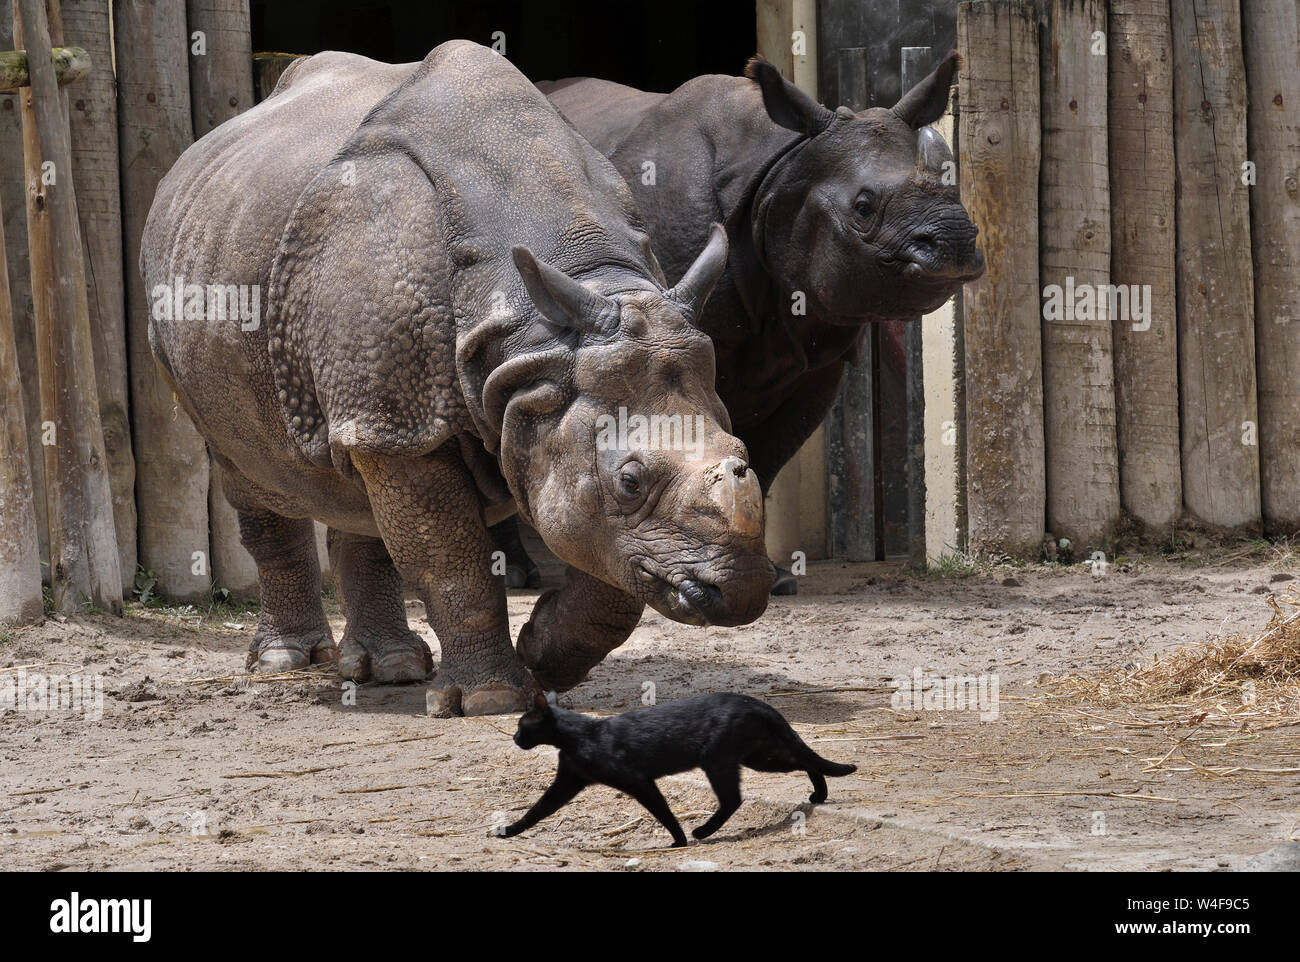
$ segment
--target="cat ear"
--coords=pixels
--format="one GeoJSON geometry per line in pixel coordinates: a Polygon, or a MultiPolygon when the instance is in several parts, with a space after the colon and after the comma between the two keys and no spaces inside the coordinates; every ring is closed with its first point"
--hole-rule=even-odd
{"type": "Polygon", "coordinates": [[[558,698],[556,692],[552,691],[546,692],[545,700],[548,705],[552,707],[558,707],[558,698]]]}
{"type": "Polygon", "coordinates": [[[548,698],[542,694],[540,693],[535,695],[533,706],[535,710],[543,712],[547,710],[548,706],[548,698]]]}

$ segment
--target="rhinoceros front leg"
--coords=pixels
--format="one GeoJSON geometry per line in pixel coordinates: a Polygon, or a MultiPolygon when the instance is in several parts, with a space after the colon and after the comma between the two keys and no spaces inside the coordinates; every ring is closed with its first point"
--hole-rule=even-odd
{"type": "Polygon", "coordinates": [[[338,583],[347,624],[339,648],[339,673],[343,678],[389,684],[422,681],[432,672],[432,656],[423,639],[408,627],[404,599],[404,584],[382,540],[330,529],[328,539],[331,566],[338,583]]]}
{"type": "Polygon", "coordinates": [[[424,458],[402,458],[354,450],[352,460],[362,475],[382,539],[400,574],[419,588],[442,652],[431,703],[436,714],[493,714],[524,710],[527,700],[527,672],[510,643],[504,580],[491,574],[492,545],[484,524],[481,504],[470,474],[456,453],[443,448],[424,458]]]}
{"type": "Polygon", "coordinates": [[[529,621],[519,633],[518,652],[539,684],[546,690],[563,691],[576,687],[608,653],[625,642],[640,620],[644,605],[633,596],[571,566],[566,569],[565,585],[560,589],[547,591],[538,600],[529,621]]]}

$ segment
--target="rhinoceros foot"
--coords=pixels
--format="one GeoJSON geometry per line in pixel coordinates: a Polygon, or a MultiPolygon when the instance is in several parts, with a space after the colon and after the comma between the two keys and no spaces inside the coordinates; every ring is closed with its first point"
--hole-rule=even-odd
{"type": "Polygon", "coordinates": [[[419,682],[429,677],[433,670],[432,655],[424,640],[415,632],[407,630],[398,636],[380,638],[367,635],[364,631],[354,633],[348,630],[339,648],[339,673],[342,678],[360,682],[395,684],[419,682]]]}
{"type": "Polygon", "coordinates": [[[526,709],[541,689],[524,668],[513,651],[493,666],[451,664],[445,659],[439,667],[435,684],[427,693],[428,714],[436,717],[471,716],[518,713],[526,709]]]}
{"type": "Polygon", "coordinates": [[[299,636],[288,636],[258,633],[251,644],[246,661],[247,670],[260,673],[276,673],[306,668],[313,664],[337,662],[339,655],[327,626],[323,631],[315,631],[299,636]]]}

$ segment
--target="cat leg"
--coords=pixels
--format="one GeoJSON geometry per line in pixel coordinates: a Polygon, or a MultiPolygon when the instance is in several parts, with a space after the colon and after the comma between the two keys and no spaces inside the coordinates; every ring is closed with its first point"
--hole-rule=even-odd
{"type": "Polygon", "coordinates": [[[527,830],[543,819],[553,814],[579,794],[588,784],[585,780],[561,767],[557,772],[555,780],[536,803],[516,822],[498,831],[499,837],[513,837],[527,830]]]}
{"type": "Polygon", "coordinates": [[[692,834],[698,841],[706,838],[719,830],[741,805],[740,774],[738,765],[719,765],[714,767],[706,768],[705,772],[719,803],[717,811],[704,823],[694,829],[692,834]]]}
{"type": "Polygon", "coordinates": [[[808,774],[814,788],[814,792],[810,796],[810,801],[815,804],[823,803],[828,798],[828,790],[827,783],[824,776],[820,773],[812,770],[808,770],[808,774]]]}
{"type": "Polygon", "coordinates": [[[686,847],[687,841],[679,823],[653,780],[638,785],[622,789],[648,810],[673,836],[673,847],[686,847]]]}

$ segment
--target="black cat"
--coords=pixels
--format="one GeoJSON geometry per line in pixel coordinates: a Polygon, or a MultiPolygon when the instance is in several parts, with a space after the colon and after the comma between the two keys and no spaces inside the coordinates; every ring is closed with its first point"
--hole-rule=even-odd
{"type": "Polygon", "coordinates": [[[718,811],[691,833],[700,840],[716,832],[741,805],[740,766],[767,772],[807,771],[815,789],[809,800],[819,804],[827,798],[826,776],[844,776],[856,771],[856,766],[828,761],[809,748],[776,709],[752,697],[731,693],[716,693],[692,697],[650,709],[599,719],[561,709],[552,696],[537,696],[534,706],[521,717],[514,741],[525,750],[545,743],[560,748],[558,770],[553,784],[519,820],[497,833],[504,837],[516,836],[563,807],[589,784],[606,784],[635,798],[671,832],[675,847],[687,845],[682,829],[656,785],[656,778],[697,768],[703,769],[719,801],[718,811]]]}

